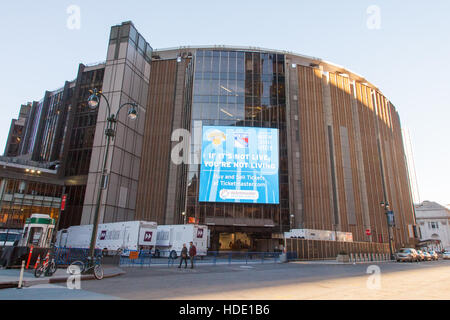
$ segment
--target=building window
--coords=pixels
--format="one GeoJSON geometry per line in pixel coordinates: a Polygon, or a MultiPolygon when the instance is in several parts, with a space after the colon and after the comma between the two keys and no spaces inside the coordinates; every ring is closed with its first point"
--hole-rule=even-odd
{"type": "Polygon", "coordinates": [[[429,222],[428,225],[430,229],[439,229],[439,225],[438,222],[429,222]]]}

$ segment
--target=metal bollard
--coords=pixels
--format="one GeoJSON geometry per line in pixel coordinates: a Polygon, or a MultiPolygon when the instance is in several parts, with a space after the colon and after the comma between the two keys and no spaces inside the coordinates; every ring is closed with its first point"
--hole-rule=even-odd
{"type": "Polygon", "coordinates": [[[22,289],[23,278],[25,265],[25,261],[23,260],[22,262],[20,275],[19,280],[18,289],[22,289]]]}

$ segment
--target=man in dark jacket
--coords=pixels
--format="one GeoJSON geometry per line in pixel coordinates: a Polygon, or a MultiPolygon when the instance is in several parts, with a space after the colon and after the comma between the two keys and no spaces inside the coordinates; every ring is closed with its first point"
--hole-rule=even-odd
{"type": "Polygon", "coordinates": [[[196,248],[194,244],[192,243],[194,242],[190,242],[189,255],[191,262],[191,269],[195,268],[194,267],[194,259],[196,255],[196,248]]]}
{"type": "Polygon", "coordinates": [[[188,248],[187,250],[186,244],[183,244],[183,249],[182,247],[181,253],[180,264],[178,268],[181,268],[182,263],[184,260],[185,264],[185,268],[187,268],[188,248]]]}

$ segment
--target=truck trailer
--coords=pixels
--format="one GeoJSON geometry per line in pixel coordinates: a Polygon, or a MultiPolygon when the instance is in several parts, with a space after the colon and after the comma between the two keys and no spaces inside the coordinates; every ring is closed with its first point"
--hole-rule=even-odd
{"type": "MultiPolygon", "coordinates": [[[[127,251],[148,250],[154,252],[156,242],[157,222],[135,221],[128,222],[124,222],[100,224],[98,227],[96,245],[96,249],[105,249],[109,251],[116,251],[118,250],[127,251]]],[[[75,226],[59,231],[57,235],[56,245],[59,247],[74,248],[89,248],[92,234],[93,225],[84,225],[80,226],[75,226]]]]}
{"type": "Polygon", "coordinates": [[[210,231],[207,226],[203,225],[186,224],[184,225],[159,225],[157,229],[156,246],[155,255],[159,257],[169,257],[175,259],[181,255],[181,251],[183,247],[185,243],[188,249],[191,241],[196,246],[197,256],[206,256],[209,245],[209,235],[210,231]]]}

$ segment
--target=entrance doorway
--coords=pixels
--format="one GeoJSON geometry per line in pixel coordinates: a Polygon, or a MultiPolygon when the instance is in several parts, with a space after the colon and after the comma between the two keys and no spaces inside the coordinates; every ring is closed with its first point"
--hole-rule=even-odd
{"type": "Polygon", "coordinates": [[[253,249],[253,242],[247,233],[237,232],[233,233],[219,233],[219,251],[238,251],[245,250],[247,251],[253,249]]]}

